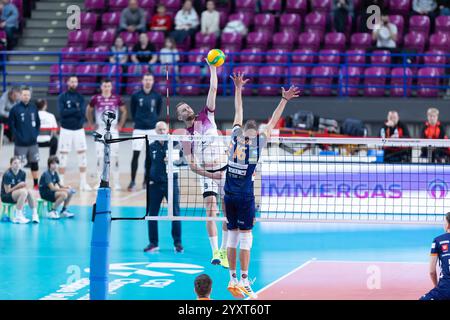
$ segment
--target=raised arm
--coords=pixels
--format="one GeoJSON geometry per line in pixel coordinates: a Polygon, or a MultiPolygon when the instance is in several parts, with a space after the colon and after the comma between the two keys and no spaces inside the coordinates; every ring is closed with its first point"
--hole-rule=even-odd
{"type": "Polygon", "coordinates": [[[266,136],[269,137],[273,129],[276,125],[281,117],[282,114],[288,101],[294,98],[298,97],[300,92],[298,88],[294,86],[291,86],[287,92],[283,87],[282,90],[282,97],[269,122],[266,127],[265,132],[266,136]]]}
{"type": "Polygon", "coordinates": [[[211,112],[215,112],[216,102],[216,98],[218,85],[217,68],[214,66],[208,64],[210,71],[210,86],[209,90],[206,104],[208,108],[211,112]]]}
{"type": "Polygon", "coordinates": [[[237,125],[242,126],[243,124],[243,110],[242,93],[242,89],[245,84],[250,80],[248,79],[244,80],[244,73],[238,73],[237,75],[233,73],[233,74],[234,75],[230,76],[234,83],[235,87],[235,115],[233,125],[233,127],[237,125]]]}

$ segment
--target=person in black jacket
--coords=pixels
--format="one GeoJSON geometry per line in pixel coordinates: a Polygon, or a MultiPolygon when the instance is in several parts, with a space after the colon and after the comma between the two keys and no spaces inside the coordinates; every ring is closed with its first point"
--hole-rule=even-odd
{"type": "Polygon", "coordinates": [[[58,97],[58,105],[60,120],[60,136],[58,148],[59,152],[59,157],[60,164],[59,173],[61,184],[64,184],[64,176],[69,154],[74,146],[77,152],[78,158],[78,162],[80,173],[80,191],[90,191],[93,189],[88,185],[86,176],[87,160],[86,152],[87,148],[85,132],[84,128],[86,109],[85,99],[81,94],[77,92],[78,82],[77,76],[73,75],[68,78],[67,84],[68,90],[58,97]]]}
{"type": "MultiPolygon", "coordinates": [[[[133,137],[149,135],[155,135],[155,126],[162,108],[162,98],[160,94],[153,90],[154,78],[152,74],[145,74],[142,79],[142,89],[134,93],[131,97],[130,108],[132,117],[134,124],[133,137]]],[[[144,146],[144,140],[133,140],[132,143],[133,155],[131,165],[131,181],[128,187],[128,191],[135,191],[135,180],[138,167],[138,161],[140,153],[144,146]]]]}
{"type": "MultiPolygon", "coordinates": [[[[168,199],[168,172],[167,168],[168,154],[168,141],[154,141],[149,148],[147,157],[146,166],[149,173],[148,193],[149,211],[149,216],[158,216],[161,203],[164,198],[168,199]]],[[[154,252],[159,250],[158,241],[158,226],[157,221],[148,221],[148,233],[150,242],[143,252],[154,252]]],[[[175,252],[182,253],[184,250],[181,243],[181,221],[172,221],[172,234],[175,252]]],[[[178,173],[174,172],[173,177],[173,215],[178,217],[180,213],[179,200],[179,196],[178,173]]],[[[166,123],[162,122],[158,122],[155,129],[157,134],[164,135],[168,133],[168,129],[166,123]]]]}
{"type": "Polygon", "coordinates": [[[21,101],[12,108],[9,115],[8,123],[12,134],[14,138],[14,155],[19,157],[24,163],[26,158],[31,169],[35,189],[38,190],[39,166],[39,149],[37,140],[40,128],[40,120],[37,107],[31,100],[31,89],[27,87],[23,87],[21,90],[21,101]]]}
{"type": "MultiPolygon", "coordinates": [[[[383,126],[380,131],[380,136],[383,138],[399,139],[400,138],[410,138],[409,130],[399,119],[399,115],[397,111],[389,111],[388,113],[387,120],[383,126]]],[[[412,150],[410,148],[394,147],[384,147],[384,162],[389,162],[393,163],[398,162],[411,162],[411,154],[412,150]]]]}
{"type": "MultiPolygon", "coordinates": [[[[429,108],[427,111],[427,120],[424,125],[421,131],[421,139],[448,139],[444,127],[439,120],[439,110],[435,108],[429,108]]],[[[445,162],[449,155],[449,148],[429,148],[423,147],[421,151],[421,158],[428,158],[432,162],[445,162]]]]}

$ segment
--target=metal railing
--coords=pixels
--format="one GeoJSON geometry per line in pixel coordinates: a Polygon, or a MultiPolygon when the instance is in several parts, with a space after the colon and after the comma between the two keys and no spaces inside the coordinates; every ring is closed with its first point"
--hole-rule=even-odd
{"type": "MultiPolygon", "coordinates": [[[[233,94],[233,85],[229,75],[235,70],[247,71],[247,77],[252,78],[244,91],[244,95],[277,95],[282,86],[298,85],[306,95],[365,96],[441,96],[449,87],[450,54],[432,53],[434,54],[398,53],[383,54],[375,53],[338,53],[296,52],[238,52],[228,53],[225,65],[218,70],[220,94],[224,96],[233,94]],[[269,73],[260,72],[262,67],[272,67],[269,73]],[[434,58],[435,63],[424,63],[425,58],[434,58]],[[366,73],[369,68],[382,68],[377,70],[371,69],[374,74],[366,73]],[[425,67],[430,74],[420,74],[425,67]],[[396,74],[391,73],[395,67],[396,74]]],[[[48,88],[50,93],[57,94],[64,90],[66,77],[76,73],[80,78],[80,85],[85,92],[95,91],[99,85],[99,78],[108,77],[113,80],[116,93],[131,93],[135,87],[139,87],[139,77],[148,70],[155,75],[155,88],[164,93],[168,84],[172,95],[182,94],[194,95],[204,93],[209,86],[208,69],[204,62],[205,50],[187,52],[156,54],[170,56],[174,62],[177,55],[180,61],[169,64],[170,80],[167,84],[165,66],[159,63],[152,64],[120,63],[118,57],[124,53],[83,51],[77,52],[51,52],[3,51],[1,63],[3,91],[9,86],[22,85],[48,88]],[[10,67],[19,66],[49,67],[57,64],[57,72],[45,71],[10,71],[10,67]],[[12,81],[11,76],[50,76],[50,81],[12,81]],[[34,56],[57,56],[57,62],[42,62],[34,56]],[[12,56],[30,56],[30,60],[20,61],[10,61],[12,56]],[[86,73],[79,67],[88,65],[94,66],[94,71],[86,73]],[[115,63],[108,62],[111,56],[115,57],[115,63]]],[[[126,53],[130,58],[135,54],[126,53]]]]}

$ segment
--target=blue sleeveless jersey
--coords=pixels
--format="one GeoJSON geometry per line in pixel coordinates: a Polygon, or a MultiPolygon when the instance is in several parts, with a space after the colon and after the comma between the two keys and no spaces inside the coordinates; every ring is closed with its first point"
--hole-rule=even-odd
{"type": "Polygon", "coordinates": [[[450,233],[446,233],[434,239],[431,250],[431,255],[434,255],[438,257],[440,267],[441,271],[439,281],[439,287],[442,287],[450,291],[450,233]]]}
{"type": "Polygon", "coordinates": [[[255,138],[249,139],[244,137],[242,128],[239,126],[235,126],[232,132],[230,145],[228,151],[228,161],[226,175],[226,180],[224,189],[226,194],[231,195],[237,195],[243,197],[254,197],[254,176],[256,167],[260,157],[261,152],[267,141],[265,134],[258,134],[255,138]]]}

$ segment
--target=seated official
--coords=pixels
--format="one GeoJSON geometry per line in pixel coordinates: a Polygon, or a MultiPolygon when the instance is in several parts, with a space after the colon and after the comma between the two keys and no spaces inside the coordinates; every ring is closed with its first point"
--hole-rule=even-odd
{"type": "Polygon", "coordinates": [[[21,168],[22,163],[19,157],[16,156],[10,159],[10,168],[4,173],[1,184],[1,202],[6,203],[15,204],[16,206],[14,217],[12,220],[13,223],[25,224],[31,221],[24,216],[24,209],[26,200],[32,210],[32,221],[35,223],[39,223],[39,218],[37,213],[36,202],[30,189],[27,189],[26,180],[26,173],[21,168]]]}
{"type": "Polygon", "coordinates": [[[43,173],[40,179],[39,184],[39,191],[41,198],[52,203],[53,204],[52,209],[48,214],[48,218],[52,219],[67,218],[73,218],[74,214],[70,212],[67,208],[75,191],[69,186],[65,186],[61,185],[59,176],[57,170],[58,170],[59,162],[58,158],[55,156],[51,156],[48,160],[48,170],[43,173]],[[59,214],[57,211],[57,208],[63,203],[63,206],[59,214]]]}
{"type": "MultiPolygon", "coordinates": [[[[439,120],[439,110],[435,108],[429,108],[427,111],[427,121],[421,131],[421,139],[448,139],[445,133],[445,128],[439,120]]],[[[429,148],[423,147],[421,151],[421,158],[428,158],[432,162],[445,162],[448,160],[450,153],[448,148],[429,148]]]]}
{"type": "MultiPolygon", "coordinates": [[[[409,138],[410,136],[408,129],[399,119],[399,115],[397,111],[389,111],[385,125],[381,128],[380,133],[380,137],[388,139],[389,138],[395,139],[404,138],[409,138]]],[[[411,148],[397,147],[384,147],[384,162],[392,163],[407,162],[411,162],[412,152],[411,148]]]]}

